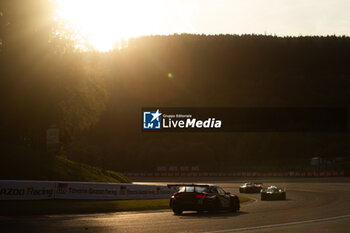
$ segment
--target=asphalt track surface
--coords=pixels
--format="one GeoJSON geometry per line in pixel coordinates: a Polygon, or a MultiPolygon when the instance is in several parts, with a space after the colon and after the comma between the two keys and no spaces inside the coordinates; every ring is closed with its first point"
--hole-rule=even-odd
{"type": "MultiPolygon", "coordinates": [[[[173,232],[206,232],[210,233],[233,232],[270,232],[274,233],[281,232],[293,233],[298,232],[337,233],[350,233],[350,178],[325,178],[319,179],[315,178],[300,179],[268,179],[258,180],[266,186],[273,184],[287,189],[287,201],[260,201],[259,194],[240,194],[255,200],[241,206],[241,211],[237,213],[220,212],[215,214],[191,212],[185,212],[180,216],[176,216],[169,210],[155,211],[125,212],[102,214],[70,215],[52,216],[0,217],[0,232],[97,232],[101,233],[124,232],[150,232],[154,233],[173,232]]],[[[238,186],[245,181],[236,179],[212,180],[202,178],[201,183],[213,183],[219,185],[229,192],[238,194],[238,186]]],[[[166,184],[166,180],[154,182],[143,180],[143,183],[166,184]]],[[[189,179],[183,182],[190,182],[189,179]]]]}

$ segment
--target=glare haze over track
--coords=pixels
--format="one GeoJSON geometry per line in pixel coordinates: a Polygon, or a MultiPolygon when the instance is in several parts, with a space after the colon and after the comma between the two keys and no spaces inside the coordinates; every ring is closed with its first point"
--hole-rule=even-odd
{"type": "MultiPolygon", "coordinates": [[[[206,213],[186,212],[179,216],[175,216],[171,210],[153,211],[127,212],[100,214],[48,216],[26,217],[0,217],[0,228],[5,232],[134,232],[215,232],[219,233],[224,232],[314,232],[322,233],[349,232],[350,226],[350,178],[304,178],[297,179],[268,179],[258,180],[266,186],[273,184],[287,189],[287,201],[260,201],[260,194],[239,194],[256,200],[242,205],[240,213],[233,213],[221,212],[213,214],[206,213]]],[[[239,185],[246,181],[235,179],[207,180],[203,178],[199,180],[186,180],[185,182],[215,183],[227,191],[238,195],[239,185]]],[[[146,183],[163,184],[168,183],[165,179],[146,183]]]]}

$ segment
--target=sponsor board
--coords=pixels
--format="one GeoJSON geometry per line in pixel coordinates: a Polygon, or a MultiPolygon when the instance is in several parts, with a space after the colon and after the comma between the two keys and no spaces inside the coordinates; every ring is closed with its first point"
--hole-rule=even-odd
{"type": "Polygon", "coordinates": [[[39,181],[22,181],[4,180],[0,182],[0,200],[33,200],[56,199],[69,199],[92,200],[110,200],[133,199],[169,198],[174,192],[174,190],[170,189],[166,186],[152,185],[122,184],[106,183],[81,182],[39,181]]]}
{"type": "Polygon", "coordinates": [[[51,182],[41,181],[35,181],[31,182],[31,181],[26,182],[12,181],[0,181],[0,200],[30,200],[51,199],[54,197],[55,191],[55,183],[51,182]]]}

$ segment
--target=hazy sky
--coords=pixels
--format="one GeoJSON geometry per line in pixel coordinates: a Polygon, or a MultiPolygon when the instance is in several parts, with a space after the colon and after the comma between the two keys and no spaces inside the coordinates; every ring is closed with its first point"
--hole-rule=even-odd
{"type": "Polygon", "coordinates": [[[96,48],[101,51],[106,51],[112,48],[115,42],[121,39],[145,35],[184,33],[209,34],[275,34],[281,36],[290,35],[294,36],[305,35],[350,35],[350,0],[146,0],[57,0],[60,4],[58,14],[72,24],[78,35],[82,35],[96,48]]]}
{"type": "Polygon", "coordinates": [[[216,34],[219,33],[252,33],[286,35],[325,35],[330,34],[345,35],[350,35],[350,0],[215,0],[178,0],[180,6],[188,6],[188,10],[184,13],[190,25],[187,25],[189,31],[200,33],[216,34]]]}

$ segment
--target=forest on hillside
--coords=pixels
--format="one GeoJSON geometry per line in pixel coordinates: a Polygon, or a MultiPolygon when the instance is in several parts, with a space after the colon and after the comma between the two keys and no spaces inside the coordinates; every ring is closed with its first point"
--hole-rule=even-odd
{"type": "MultiPolygon", "coordinates": [[[[0,2],[0,104],[2,111],[0,118],[0,142],[8,148],[25,147],[32,151],[42,152],[46,150],[46,130],[54,124],[60,129],[61,149],[58,153],[74,160],[121,171],[153,171],[156,165],[199,164],[203,170],[228,170],[243,167],[299,167],[309,164],[310,157],[319,156],[332,160],[341,157],[346,158],[350,156],[350,138],[348,133],[277,132],[263,133],[259,132],[205,133],[142,133],[140,116],[142,107],[332,107],[349,108],[350,52],[350,38],[334,36],[321,37],[317,36],[283,37],[260,35],[205,35],[177,34],[165,36],[147,36],[130,39],[123,48],[101,53],[91,50],[79,50],[74,46],[74,42],[62,26],[51,18],[52,6],[43,4],[44,0],[35,0],[20,4],[17,0],[0,2]]],[[[6,154],[2,159],[6,162],[6,154]]]]}

